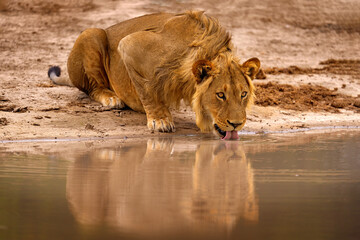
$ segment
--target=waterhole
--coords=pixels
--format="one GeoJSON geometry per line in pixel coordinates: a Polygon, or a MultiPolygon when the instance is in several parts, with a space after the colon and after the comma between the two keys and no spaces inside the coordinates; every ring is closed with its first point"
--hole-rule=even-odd
{"type": "Polygon", "coordinates": [[[31,142],[3,143],[0,147],[0,239],[169,239],[356,239],[360,234],[360,130],[334,131],[324,134],[304,133],[291,135],[242,135],[240,141],[224,141],[196,136],[184,136],[138,140],[130,142],[116,139],[73,142],[31,142]]]}

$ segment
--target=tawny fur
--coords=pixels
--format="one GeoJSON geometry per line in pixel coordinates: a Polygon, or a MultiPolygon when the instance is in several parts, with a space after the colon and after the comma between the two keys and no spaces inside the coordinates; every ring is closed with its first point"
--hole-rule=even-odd
{"type": "Polygon", "coordinates": [[[196,123],[202,131],[212,131],[215,123],[224,131],[240,130],[244,125],[246,117],[246,108],[251,104],[254,94],[254,87],[251,81],[259,70],[260,60],[253,58],[241,65],[239,60],[233,53],[230,34],[221,26],[216,19],[208,16],[202,12],[192,11],[176,15],[167,13],[148,15],[126,21],[105,29],[87,29],[77,39],[68,59],[68,72],[72,84],[88,94],[93,99],[106,106],[115,107],[128,106],[136,111],[141,111],[147,114],[148,126],[151,131],[159,131],[170,132],[174,130],[174,125],[169,108],[179,106],[182,99],[186,104],[191,105],[196,115],[196,123]],[[220,99],[216,96],[219,91],[226,95],[227,99],[220,99]],[[241,123],[238,128],[233,129],[228,122],[241,123]],[[209,66],[201,68],[208,61],[209,66]],[[240,96],[249,93],[244,97],[240,96]]]}

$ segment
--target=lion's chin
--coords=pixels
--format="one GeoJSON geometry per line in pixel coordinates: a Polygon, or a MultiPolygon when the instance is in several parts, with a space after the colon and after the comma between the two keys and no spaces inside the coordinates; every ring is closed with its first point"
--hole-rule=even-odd
{"type": "Polygon", "coordinates": [[[239,138],[238,133],[239,132],[234,130],[232,131],[224,131],[216,124],[214,124],[214,128],[216,132],[220,136],[222,140],[238,140],[239,138]]]}

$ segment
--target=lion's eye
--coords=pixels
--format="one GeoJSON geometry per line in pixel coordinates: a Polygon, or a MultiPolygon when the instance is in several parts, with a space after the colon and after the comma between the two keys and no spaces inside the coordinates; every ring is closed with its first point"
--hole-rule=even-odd
{"type": "Polygon", "coordinates": [[[246,91],[242,92],[241,97],[241,98],[245,98],[247,96],[247,92],[246,91]]]}
{"type": "Polygon", "coordinates": [[[223,100],[227,99],[226,98],[224,93],[222,92],[218,92],[220,93],[216,93],[217,97],[223,100]]]}

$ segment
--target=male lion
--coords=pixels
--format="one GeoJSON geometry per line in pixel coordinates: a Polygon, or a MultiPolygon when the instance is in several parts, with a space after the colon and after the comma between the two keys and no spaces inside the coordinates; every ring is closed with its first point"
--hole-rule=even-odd
{"type": "Polygon", "coordinates": [[[212,130],[224,139],[238,139],[237,132],[244,126],[246,119],[246,107],[251,103],[254,93],[254,87],[251,80],[256,76],[260,66],[260,61],[256,58],[252,58],[241,65],[238,60],[233,54],[230,34],[219,25],[217,20],[206,15],[202,12],[192,11],[181,14],[162,13],[147,15],[125,21],[105,29],[90,28],[84,31],[77,39],[69,56],[67,64],[68,72],[71,83],[60,78],[60,67],[50,67],[48,74],[52,81],[58,84],[74,85],[105,106],[121,108],[127,106],[136,111],[145,112],[147,117],[147,126],[151,131],[174,132],[175,128],[169,106],[179,106],[181,100],[190,105],[196,114],[196,124],[204,132],[212,130]]]}

